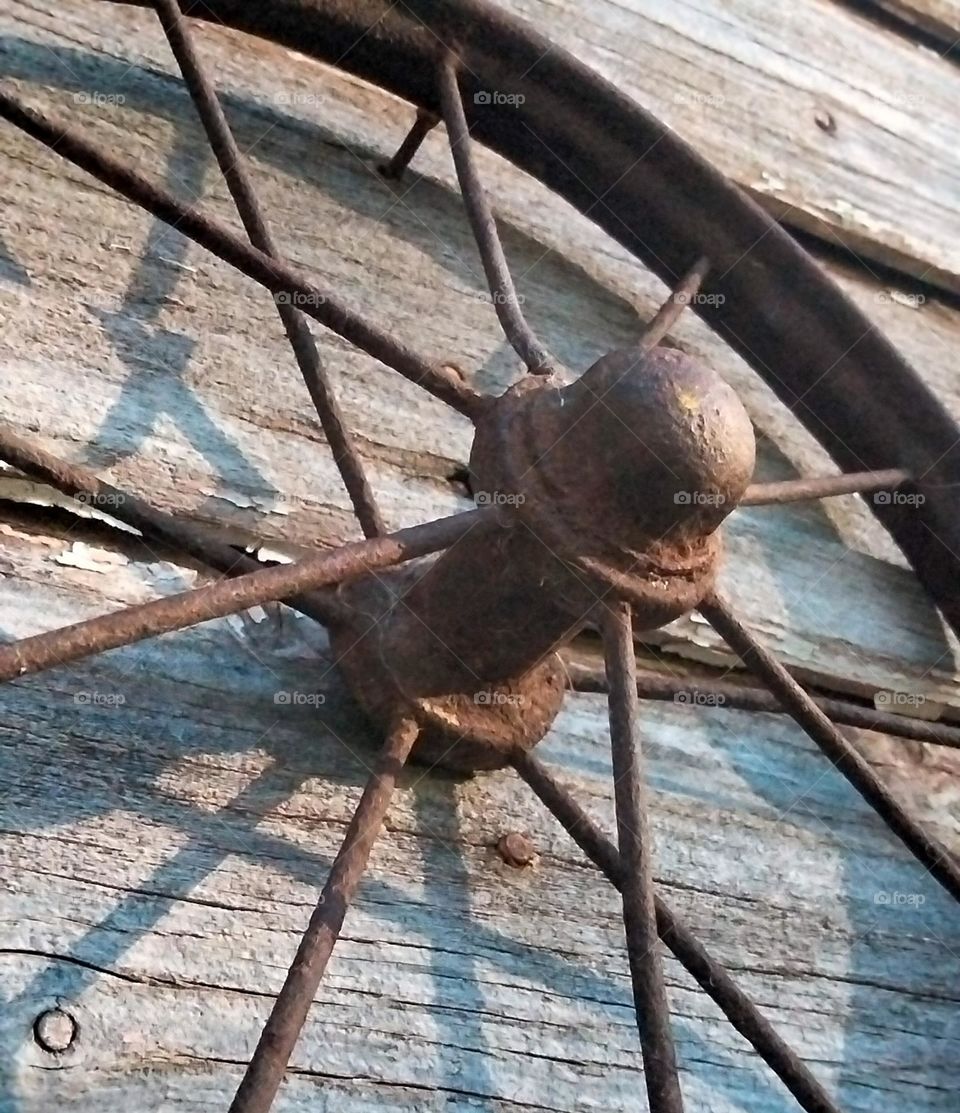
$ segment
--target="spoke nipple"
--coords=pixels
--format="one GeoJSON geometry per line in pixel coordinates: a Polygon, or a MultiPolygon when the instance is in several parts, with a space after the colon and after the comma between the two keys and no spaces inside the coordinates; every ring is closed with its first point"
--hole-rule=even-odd
{"type": "Polygon", "coordinates": [[[533,864],[537,856],[534,845],[526,834],[519,832],[508,832],[501,836],[496,846],[498,854],[506,864],[515,868],[524,868],[533,864]]]}
{"type": "Polygon", "coordinates": [[[74,1044],[79,1031],[79,1025],[72,1015],[59,1008],[51,1008],[36,1016],[33,1026],[33,1032],[36,1043],[46,1052],[57,1055],[64,1053],[74,1044]]]}

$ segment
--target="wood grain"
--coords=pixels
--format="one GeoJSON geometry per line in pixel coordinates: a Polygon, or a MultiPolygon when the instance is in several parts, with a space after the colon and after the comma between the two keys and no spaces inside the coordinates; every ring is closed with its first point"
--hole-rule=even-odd
{"type": "MultiPolygon", "coordinates": [[[[250,283],[71,171],[21,136],[9,136],[13,168],[5,189],[20,216],[7,235],[8,249],[30,278],[5,287],[8,374],[0,389],[5,407],[48,436],[54,449],[102,468],[118,483],[152,495],[160,505],[248,533],[310,545],[356,537],[347,502],[306,401],[269,300],[250,283]],[[90,236],[91,206],[99,233],[90,236]]],[[[209,31],[204,48],[213,52],[242,147],[252,149],[259,188],[289,256],[331,282],[422,350],[459,362],[485,390],[501,389],[519,373],[519,362],[500,337],[458,197],[443,134],[432,135],[416,166],[426,175],[390,188],[375,171],[377,158],[410,119],[403,107],[303,59],[286,60],[282,85],[277,82],[282,50],[209,31]]],[[[739,514],[731,525],[727,588],[755,625],[794,664],[822,678],[854,677],[859,690],[906,693],[937,707],[959,705],[951,645],[910,575],[871,558],[893,555],[885,536],[852,497],[847,510],[758,510],[739,514]]],[[[69,111],[103,142],[119,145],[149,170],[233,220],[226,192],[209,162],[191,106],[178,83],[111,59],[113,50],[171,68],[159,29],[142,13],[76,2],[51,19],[33,7],[17,9],[19,42],[7,41],[11,71],[34,75],[31,97],[69,111]],[[65,12],[74,44],[65,46],[65,12]]],[[[489,156],[482,163],[503,220],[507,250],[534,325],[568,367],[584,368],[605,350],[631,341],[664,292],[617,247],[545,191],[489,156]]],[[[447,478],[461,474],[469,448],[469,424],[334,337],[320,333],[321,350],[342,390],[347,416],[361,438],[391,526],[405,525],[463,505],[462,493],[447,478]]],[[[760,432],[763,473],[832,470],[825,454],[752,372],[692,317],[676,330],[676,341],[712,363],[738,388],[760,432]]],[[[884,325],[889,318],[911,342],[923,342],[923,367],[932,349],[921,319],[934,317],[945,346],[937,351],[938,378],[956,397],[950,352],[957,316],[934,305],[908,309],[881,287],[861,281],[853,286],[884,325]]],[[[681,637],[698,651],[700,630],[681,637]]]]}
{"type": "MultiPolygon", "coordinates": [[[[0,965],[0,1110],[27,1113],[60,1105],[77,1110],[222,1108],[254,1041],[362,784],[376,744],[346,703],[307,624],[291,619],[285,630],[227,620],[105,656],[92,665],[26,680],[5,691],[0,743],[4,797],[0,965]],[[42,1051],[30,1034],[34,1017],[57,1002],[76,1018],[81,1035],[61,1058],[42,1051]]],[[[410,769],[299,1049],[281,1109],[632,1110],[641,1081],[617,901],[518,781],[506,773],[461,782],[410,769]],[[529,831],[540,854],[535,868],[519,872],[502,863],[492,847],[506,830],[529,831]]],[[[873,1112],[899,1100],[922,1112],[949,1110],[957,1063],[960,936],[950,904],[802,737],[781,719],[653,705],[644,709],[659,865],[664,892],[840,1096],[844,1109],[873,1112]]],[[[177,582],[176,566],[134,559],[101,573],[51,565],[51,544],[9,531],[0,536],[0,558],[19,573],[0,582],[0,626],[8,635],[155,594],[177,582]]],[[[687,1100],[692,1109],[786,1113],[791,1102],[675,964],[666,962],[687,1100]]],[[[613,819],[604,700],[573,697],[543,752],[610,831],[613,819]]]]}
{"type": "Polygon", "coordinates": [[[960,224],[960,156],[953,138],[960,72],[953,64],[833,0],[812,0],[777,6],[775,20],[764,0],[740,0],[725,4],[696,0],[664,5],[656,0],[510,0],[506,7],[532,20],[660,117],[785,223],[847,247],[862,256],[954,291],[960,289],[960,261],[954,231],[960,224]]]}
{"type": "MultiPolygon", "coordinates": [[[[260,613],[204,626],[4,688],[0,704],[0,1112],[225,1109],[326,873],[377,744],[329,672],[324,637],[285,613],[280,626],[260,613]],[[41,1050],[30,1031],[36,1016],[57,1004],[77,1016],[79,1039],[59,1058],[41,1050]]],[[[461,782],[411,769],[297,1056],[279,1110],[633,1111],[642,1085],[616,898],[510,774],[461,782]],[[529,831],[541,854],[533,870],[511,870],[492,849],[507,830],[529,831]]],[[[0,408],[46,444],[180,513],[282,546],[334,544],[358,533],[267,297],[254,287],[7,129],[3,130],[0,408]]],[[[654,705],[646,707],[659,873],[667,895],[834,1090],[844,1110],[948,1113],[960,1078],[960,935],[949,903],[796,730],[780,717],[654,705]]],[[[484,390],[502,389],[520,370],[498,333],[440,132],[430,136],[411,176],[392,188],[374,170],[411,121],[408,108],[296,56],[217,31],[201,36],[285,252],[423,350],[458,361],[484,390]]],[[[726,586],[763,637],[810,676],[958,707],[954,648],[888,541],[855,498],[826,507],[744,512],[731,522],[726,586]]],[[[147,14],[83,2],[16,2],[0,10],[0,59],[31,101],[75,120],[177,190],[234,219],[160,34],[147,14]]],[[[590,224],[495,158],[479,152],[527,315],[572,370],[634,337],[665,291],[590,224]]],[[[197,583],[197,571],[89,524],[42,519],[29,529],[0,522],[0,637],[22,636],[197,583]]],[[[317,332],[393,527],[463,506],[469,425],[374,362],[317,332]]],[[[787,1113],[791,1101],[673,961],[666,965],[688,1107],[710,1113],[787,1113]]],[[[925,291],[826,264],[960,415],[955,366],[960,317],[925,291]]],[[[825,454],[757,379],[698,322],[685,317],[670,340],[715,365],[743,395],[759,432],[763,477],[828,470],[825,454]]],[[[573,696],[542,751],[609,829],[614,820],[603,700],[573,696]]],[[[960,807],[951,757],[867,735],[858,742],[946,841],[960,842],[960,807]]],[[[677,655],[718,657],[701,624],[685,622],[665,634],[677,655]]],[[[7,497],[45,496],[4,474],[7,497]]]]}

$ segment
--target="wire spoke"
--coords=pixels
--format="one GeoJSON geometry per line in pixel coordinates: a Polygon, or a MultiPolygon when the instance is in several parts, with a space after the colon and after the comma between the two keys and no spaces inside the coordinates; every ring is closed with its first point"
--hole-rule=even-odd
{"type": "MultiPolygon", "coordinates": [[[[246,166],[212,83],[206,73],[178,0],[153,0],[154,7],[189,90],[213,151],[251,243],[266,254],[279,259],[280,253],[263,213],[246,166]]],[[[276,299],[276,306],[337,466],[364,534],[368,537],[385,534],[386,527],[365,473],[363,462],[345,425],[343,416],[306,319],[292,304],[276,299]]]]}
{"type": "Polygon", "coordinates": [[[468,417],[476,417],[486,405],[486,397],[473,390],[456,374],[442,365],[430,362],[347,307],[333,294],[314,285],[294,267],[259,250],[235,235],[226,225],[185,204],[73,130],[56,123],[7,92],[0,89],[0,115],[55,152],[214,254],[291,304],[295,302],[303,312],[468,417]]]}
{"type": "MultiPolygon", "coordinates": [[[[787,713],[781,701],[768,689],[709,679],[671,675],[645,669],[637,669],[637,691],[640,698],[658,701],[668,701],[684,706],[753,711],[764,713],[787,713]]],[[[960,727],[867,708],[841,699],[810,696],[814,703],[834,722],[895,737],[960,749],[960,727]]],[[[582,692],[605,693],[608,687],[602,671],[576,661],[566,660],[565,665],[574,690],[582,692]]]]}
{"type": "MultiPolygon", "coordinates": [[[[654,895],[657,926],[660,937],[702,989],[719,1007],[732,1025],[752,1046],[778,1076],[806,1113],[841,1113],[839,1108],[800,1059],[721,964],[712,957],[681,918],[659,896],[654,895]]],[[[587,856],[619,890],[623,888],[626,870],[617,847],[599,828],[570,793],[536,757],[529,753],[517,753],[512,761],[516,771],[587,856]]]]}
{"type": "Polygon", "coordinates": [[[736,617],[726,602],[715,595],[699,605],[700,612],[743,660],[761,678],[829,759],[874,809],[932,875],[955,899],[960,900],[960,864],[946,848],[910,816],[889,792],[871,768],[775,657],[755,639],[736,617]]]}
{"type": "Polygon", "coordinates": [[[884,491],[891,492],[911,480],[910,472],[900,469],[883,470],[848,473],[833,476],[804,478],[779,482],[751,484],[740,501],[740,506],[772,505],[834,497],[845,494],[884,491]]]}
{"type": "Polygon", "coordinates": [[[702,256],[681,280],[642,332],[637,343],[646,352],[657,346],[675,324],[685,309],[695,297],[709,269],[709,261],[702,256]]]}
{"type": "Polygon", "coordinates": [[[475,528],[481,528],[499,521],[502,512],[496,507],[462,513],[377,538],[346,545],[330,552],[312,555],[294,563],[270,567],[163,598],[0,646],[0,682],[81,659],[163,633],[188,627],[272,601],[283,600],[309,590],[450,547],[475,528]]]}
{"type": "MultiPolygon", "coordinates": [[[[330,626],[350,612],[334,593],[317,589],[450,547],[472,532],[505,521],[501,510],[473,511],[389,534],[307,321],[312,318],[474,421],[490,402],[444,363],[432,362],[350,308],[281,257],[213,84],[205,72],[178,0],[149,0],[166,32],[250,242],[153,183],[106,151],[0,89],[0,116],[269,290],[366,540],[268,568],[214,534],[171,516],[38,448],[0,424],[0,458],[70,495],[103,507],[109,515],[204,562],[231,578],[0,647],[1,682],[279,599],[330,626]]],[[[580,686],[608,692],[618,847],[594,824],[566,789],[531,754],[518,752],[512,760],[517,772],[621,893],[631,978],[651,1113],[682,1113],[683,1105],[660,949],[661,939],[776,1073],[807,1113],[840,1113],[834,1101],[731,977],[656,893],[636,699],[676,699],[680,690],[722,693],[724,706],[790,713],[914,854],[954,897],[960,900],[960,862],[907,814],[828,717],[844,724],[959,747],[960,729],[874,712],[838,700],[812,699],[717,596],[710,596],[699,607],[704,616],[770,689],[706,685],[635,669],[630,608],[625,604],[600,606],[607,682],[589,676],[580,686]]],[[[398,718],[390,729],[229,1113],[267,1113],[275,1098],[381,829],[402,770],[417,740],[418,726],[411,718],[398,718]]],[[[439,98],[460,188],[498,321],[530,374],[549,375],[557,366],[526,320],[475,160],[455,55],[448,51],[438,64],[439,98]]],[[[913,480],[907,471],[892,469],[751,485],[740,504],[758,506],[894,489],[913,480]]],[[[660,343],[697,295],[710,268],[704,256],[686,273],[636,341],[642,354],[660,343]]],[[[439,119],[421,108],[406,137],[381,171],[386,178],[399,179],[439,119]]]]}
{"type": "Polygon", "coordinates": [[[434,114],[419,108],[414,122],[406,136],[397,150],[390,160],[381,167],[381,172],[384,177],[391,180],[399,180],[418,151],[427,135],[439,123],[438,119],[434,114]]]}
{"type": "Polygon", "coordinates": [[[439,65],[440,96],[443,116],[463,200],[479,251],[495,311],[508,340],[531,374],[550,374],[554,368],[550,355],[534,334],[524,317],[503,250],[490,204],[480,179],[472,151],[471,141],[458,82],[458,63],[454,55],[447,51],[439,65]]]}
{"type": "MultiPolygon", "coordinates": [[[[104,482],[88,471],[61,459],[31,443],[0,422],[0,458],[20,471],[140,531],[145,538],[160,542],[186,554],[227,576],[235,576],[263,569],[266,565],[240,551],[208,530],[186,522],[156,509],[140,498],[104,482]]],[[[344,614],[345,608],[332,592],[314,591],[283,601],[293,608],[325,625],[329,625],[344,614]]]]}
{"type": "Polygon", "coordinates": [[[230,1107],[230,1113],[268,1113],[340,933],[347,910],[354,897],[374,844],[383,824],[397,781],[419,733],[416,722],[403,718],[390,731],[372,774],[367,783],[305,933],[259,1040],[256,1050],[230,1107]]]}
{"type": "Polygon", "coordinates": [[[648,825],[642,751],[637,728],[637,698],[631,612],[627,603],[600,607],[606,669],[610,687],[609,714],[619,849],[623,866],[622,881],[623,915],[648,1096],[651,1113],[682,1113],[683,1106],[657,932],[652,861],[652,841],[648,825]]]}

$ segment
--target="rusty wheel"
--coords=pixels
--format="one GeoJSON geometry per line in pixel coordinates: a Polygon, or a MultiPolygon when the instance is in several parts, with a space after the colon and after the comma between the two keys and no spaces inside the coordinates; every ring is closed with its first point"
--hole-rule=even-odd
{"type": "Polygon", "coordinates": [[[578,63],[480,0],[382,2],[206,0],[182,10],[308,52],[404,97],[417,117],[384,174],[400,176],[430,129],[444,124],[467,211],[501,328],[529,373],[499,397],[483,395],[455,367],[420,356],[280,258],[271,231],[177,0],[153,0],[247,232],[249,244],[72,131],[0,91],[0,115],[270,290],[366,539],[274,568],[45,452],[10,427],[0,430],[1,459],[69,495],[107,503],[116,518],[225,574],[208,586],[0,647],[0,678],[6,681],[269,601],[281,600],[328,626],[346,686],[387,739],[233,1104],[233,1113],[266,1113],[273,1100],[389,805],[398,773],[408,758],[469,773],[511,765],[620,892],[650,1109],[675,1113],[683,1107],[660,957],[662,940],[809,1113],[837,1113],[838,1104],[655,890],[636,700],[671,698],[677,684],[635,666],[633,637],[697,609],[767,688],[720,687],[728,706],[789,712],[940,885],[960,900],[960,865],[892,796],[836,725],[866,726],[948,746],[960,745],[958,730],[813,697],[751,634],[716,588],[723,519],[743,506],[880,491],[903,495],[871,502],[949,622],[960,632],[957,429],[919,379],[786,233],[652,118],[578,63]],[[526,322],[472,151],[474,139],[503,154],[587,213],[673,287],[672,295],[631,347],[611,352],[575,377],[559,366],[526,322]],[[475,427],[469,479],[479,509],[390,534],[314,345],[309,316],[468,417],[475,427]],[[834,456],[842,474],[775,484],[752,484],[755,434],[737,395],[712,370],[659,343],[689,304],[765,378],[834,456]],[[617,821],[616,843],[602,832],[533,752],[562,707],[568,675],[556,651],[589,624],[602,632],[606,676],[577,675],[580,688],[608,691],[617,821]],[[880,376],[886,386],[882,406],[867,384],[880,376]],[[497,100],[510,97],[510,126],[497,100]]]}

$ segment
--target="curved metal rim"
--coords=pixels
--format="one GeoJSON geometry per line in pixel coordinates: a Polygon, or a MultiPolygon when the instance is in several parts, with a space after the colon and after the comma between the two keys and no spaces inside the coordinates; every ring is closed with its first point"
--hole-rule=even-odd
{"type": "MultiPolygon", "coordinates": [[[[196,0],[182,4],[185,14],[268,39],[356,75],[432,113],[440,111],[434,73],[440,50],[453,44],[464,61],[463,90],[472,136],[568,200],[671,286],[705,253],[713,265],[703,291],[724,296],[699,302],[695,311],[753,367],[844,470],[904,467],[917,477],[925,499],[870,507],[892,535],[953,628],[960,634],[960,516],[951,486],[960,483],[960,428],[911,366],[794,239],[744,193],[654,117],[566,51],[485,0],[287,0],[196,0]],[[503,107],[474,103],[473,93],[491,90],[523,94],[523,102],[503,107]]],[[[144,7],[150,0],[107,0],[144,7]]]]}
{"type": "MultiPolygon", "coordinates": [[[[649,1105],[659,1113],[682,1113],[682,1098],[658,943],[661,937],[809,1113],[837,1113],[836,1104],[750,1001],[671,915],[655,893],[646,813],[642,752],[636,725],[637,682],[630,608],[624,604],[601,609],[619,846],[613,857],[602,835],[585,830],[576,802],[535,763],[524,763],[524,745],[518,741],[510,763],[620,890],[649,1105]]],[[[253,246],[249,247],[89,142],[0,90],[0,115],[163,220],[189,225],[194,238],[277,294],[288,280],[302,287],[302,280],[275,258],[269,232],[217,96],[194,49],[177,0],[152,0],[181,68],[253,246]]],[[[210,617],[211,610],[223,616],[258,600],[342,577],[358,561],[388,566],[454,542],[495,511],[490,508],[341,548],[326,556],[253,573],[16,642],[0,654],[18,676],[210,617]],[[30,656],[45,645],[47,660],[30,656]]],[[[368,782],[298,950],[232,1104],[231,1113],[269,1113],[390,801],[395,781],[421,731],[404,698],[391,720],[380,762],[368,782]]],[[[960,863],[901,807],[866,762],[776,659],[753,637],[722,598],[710,593],[697,608],[747,666],[752,667],[816,744],[944,888],[960,901],[960,863]]],[[[490,210],[469,153],[471,143],[459,83],[460,58],[446,45],[438,68],[444,114],[461,188],[491,289],[517,300],[490,210]]],[[[347,467],[334,442],[353,451],[315,354],[300,342],[309,333],[299,313],[290,309],[283,322],[341,471],[366,534],[383,533],[375,500],[365,481],[358,456],[347,467]]],[[[449,395],[431,368],[340,306],[321,321],[450,403],[463,402],[468,416],[488,398],[449,395]]],[[[755,504],[837,493],[837,487],[861,491],[908,482],[911,474],[902,468],[755,488],[755,504]]],[[[677,285],[637,343],[644,355],[662,337],[709,272],[709,261],[702,257],[677,285]]],[[[17,457],[78,490],[105,491],[99,481],[27,446],[21,454],[15,432],[0,454],[17,457]]],[[[500,318],[504,331],[532,375],[548,369],[549,359],[514,303],[500,318]]],[[[192,530],[138,500],[129,510],[145,527],[201,553],[207,547],[192,530]]],[[[219,543],[212,544],[213,566],[234,563],[219,543]]],[[[327,610],[328,596],[306,598],[309,609],[327,610]]],[[[415,151],[416,124],[400,149],[415,151]]],[[[721,274],[722,282],[748,252],[721,274]]]]}

